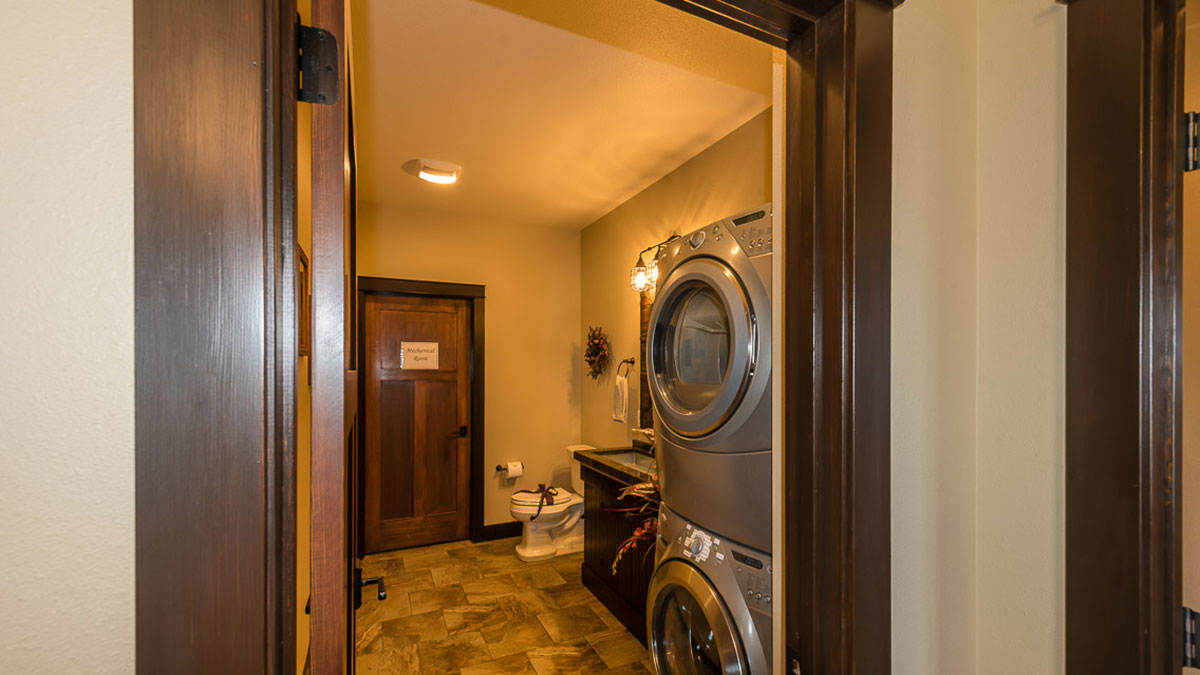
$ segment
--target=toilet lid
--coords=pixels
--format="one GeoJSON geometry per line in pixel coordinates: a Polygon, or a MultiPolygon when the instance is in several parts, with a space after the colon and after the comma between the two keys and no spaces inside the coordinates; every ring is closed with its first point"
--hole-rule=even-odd
{"type": "MultiPolygon", "coordinates": [[[[531,506],[536,507],[539,503],[542,495],[538,493],[520,492],[512,494],[511,501],[514,504],[531,506]]],[[[568,503],[574,495],[566,489],[551,486],[547,489],[554,498],[553,506],[560,506],[568,503]]],[[[545,506],[549,509],[552,505],[547,502],[545,506]]]]}

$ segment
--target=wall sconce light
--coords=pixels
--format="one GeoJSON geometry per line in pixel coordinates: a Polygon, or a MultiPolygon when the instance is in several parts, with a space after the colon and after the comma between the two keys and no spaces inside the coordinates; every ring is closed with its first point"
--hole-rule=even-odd
{"type": "Polygon", "coordinates": [[[636,292],[641,293],[654,290],[657,286],[658,276],[658,262],[663,246],[680,237],[676,234],[672,234],[669,238],[659,243],[649,246],[641,251],[635,264],[630,273],[630,286],[636,292]],[[650,261],[646,262],[644,256],[653,250],[650,261]]]}
{"type": "Polygon", "coordinates": [[[640,293],[649,289],[651,284],[649,280],[647,268],[642,255],[640,253],[638,259],[631,271],[630,276],[630,285],[633,290],[640,293]]]}

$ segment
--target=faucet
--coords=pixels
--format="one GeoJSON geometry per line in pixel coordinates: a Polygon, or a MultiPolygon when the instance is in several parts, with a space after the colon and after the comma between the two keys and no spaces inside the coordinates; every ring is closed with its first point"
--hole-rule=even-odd
{"type": "Polygon", "coordinates": [[[631,431],[636,435],[640,434],[644,439],[652,445],[654,445],[654,438],[655,432],[653,428],[632,428],[631,431]]]}

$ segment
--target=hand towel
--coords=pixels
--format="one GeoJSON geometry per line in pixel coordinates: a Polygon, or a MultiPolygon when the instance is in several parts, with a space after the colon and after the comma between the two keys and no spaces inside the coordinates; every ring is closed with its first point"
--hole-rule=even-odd
{"type": "Polygon", "coordinates": [[[626,376],[618,373],[615,378],[613,398],[613,421],[622,423],[626,421],[628,392],[628,384],[626,376]]]}

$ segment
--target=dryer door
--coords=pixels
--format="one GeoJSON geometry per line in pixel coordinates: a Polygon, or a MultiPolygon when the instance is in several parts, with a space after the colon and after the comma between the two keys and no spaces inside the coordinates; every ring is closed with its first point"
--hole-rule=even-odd
{"type": "Polygon", "coordinates": [[[683,675],[736,675],[749,672],[743,647],[723,601],[708,580],[691,565],[681,560],[669,560],[655,571],[648,596],[647,635],[655,672],[683,675]]]}
{"type": "Polygon", "coordinates": [[[648,341],[649,385],[659,418],[674,432],[685,437],[701,437],[716,431],[736,411],[744,396],[756,361],[758,339],[754,314],[742,283],[728,266],[712,258],[701,257],[688,260],[673,271],[660,287],[650,316],[648,341]]]}

